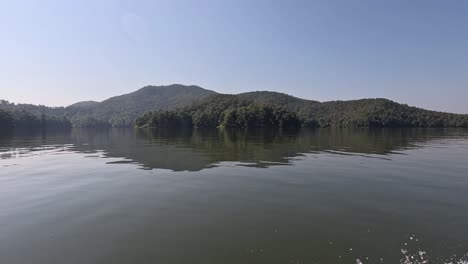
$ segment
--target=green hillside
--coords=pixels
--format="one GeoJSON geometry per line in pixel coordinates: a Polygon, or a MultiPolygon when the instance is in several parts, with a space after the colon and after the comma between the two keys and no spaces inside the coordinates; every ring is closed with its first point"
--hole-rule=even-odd
{"type": "Polygon", "coordinates": [[[398,103],[385,99],[367,99],[347,101],[337,101],[325,102],[309,101],[283,94],[271,92],[255,92],[237,95],[211,95],[199,103],[191,106],[169,111],[164,110],[147,113],[136,120],[135,126],[158,127],[176,126],[213,127],[263,127],[274,126],[278,127],[291,126],[316,127],[468,127],[468,115],[446,113],[426,110],[398,103]]]}
{"type": "Polygon", "coordinates": [[[272,126],[287,127],[291,126],[320,127],[468,127],[468,115],[446,113],[426,110],[398,103],[385,99],[366,99],[358,100],[321,102],[302,99],[281,93],[266,91],[249,92],[236,95],[221,94],[195,86],[188,86],[177,84],[165,86],[146,86],[134,92],[110,98],[101,102],[87,101],[81,102],[65,107],[49,107],[40,105],[24,104],[14,104],[0,99],[0,124],[4,128],[11,126],[8,120],[13,119],[16,127],[25,126],[30,122],[34,126],[39,126],[49,120],[48,124],[56,124],[61,127],[63,122],[71,122],[74,127],[129,127],[134,125],[141,126],[170,126],[181,124],[185,126],[208,127],[265,127],[272,126]]]}
{"type": "Polygon", "coordinates": [[[70,120],[74,127],[132,127],[135,119],[146,112],[156,110],[169,110],[190,105],[210,95],[216,93],[197,86],[187,86],[174,84],[166,86],[146,86],[134,92],[110,98],[101,102],[88,101],[76,103],[67,107],[50,107],[27,104],[15,104],[4,101],[0,101],[0,109],[11,112],[16,111],[24,111],[34,116],[39,117],[43,115],[60,118],[64,117],[70,120]]]}

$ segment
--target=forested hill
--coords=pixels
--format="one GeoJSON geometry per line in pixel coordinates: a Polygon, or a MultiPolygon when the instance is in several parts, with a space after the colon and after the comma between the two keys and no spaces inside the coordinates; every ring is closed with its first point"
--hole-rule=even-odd
{"type": "Polygon", "coordinates": [[[160,111],[150,112],[137,119],[135,123],[136,127],[178,127],[183,126],[206,127],[468,127],[468,115],[453,114],[426,110],[398,103],[385,99],[365,99],[359,100],[322,102],[304,100],[287,95],[271,92],[256,92],[247,94],[231,95],[211,95],[198,104],[170,111],[160,111]]]}
{"type": "Polygon", "coordinates": [[[26,111],[22,110],[18,110],[8,111],[0,109],[0,133],[14,128],[27,129],[40,129],[53,128],[70,129],[72,126],[71,122],[64,116],[60,117],[56,116],[49,116],[42,114],[38,116],[26,111]]]}
{"type": "Polygon", "coordinates": [[[155,110],[169,110],[189,105],[198,101],[215,92],[196,86],[187,86],[175,84],[166,86],[146,86],[134,92],[110,98],[99,103],[93,102],[83,102],[69,106],[66,115],[70,117],[75,127],[100,126],[104,126],[125,127],[132,126],[135,119],[148,111],[155,110]]]}
{"type": "Polygon", "coordinates": [[[451,114],[426,110],[401,104],[385,99],[367,99],[348,101],[341,101],[321,102],[302,99],[281,93],[265,91],[244,93],[236,95],[219,94],[213,91],[196,86],[188,86],[177,84],[165,86],[146,86],[134,92],[110,98],[101,102],[89,101],[81,102],[65,107],[50,107],[27,104],[15,104],[0,100],[0,108],[2,112],[3,120],[15,119],[17,124],[27,124],[29,119],[36,124],[46,124],[45,120],[50,120],[47,124],[70,122],[75,127],[126,127],[133,126],[135,121],[139,116],[137,126],[155,126],[159,117],[162,123],[169,116],[176,118],[183,116],[184,124],[190,123],[191,126],[223,126],[238,127],[261,126],[296,126],[321,127],[352,127],[367,126],[390,127],[468,127],[468,115],[451,114]]]}
{"type": "Polygon", "coordinates": [[[193,104],[215,92],[196,86],[189,86],[174,84],[166,86],[146,86],[134,92],[110,98],[101,102],[90,101],[80,102],[74,104],[67,107],[60,107],[56,108],[26,104],[15,104],[4,101],[0,101],[0,109],[11,112],[14,111],[25,111],[35,116],[39,116],[44,115],[54,117],[65,117],[71,121],[74,127],[132,127],[135,119],[148,111],[161,110],[169,110],[193,104]]]}
{"type": "Polygon", "coordinates": [[[320,103],[317,101],[313,101],[299,98],[282,93],[267,91],[258,91],[254,92],[241,93],[237,95],[237,99],[241,101],[245,100],[246,101],[251,101],[256,104],[267,105],[278,105],[286,108],[290,110],[298,110],[305,106],[320,103]]]}

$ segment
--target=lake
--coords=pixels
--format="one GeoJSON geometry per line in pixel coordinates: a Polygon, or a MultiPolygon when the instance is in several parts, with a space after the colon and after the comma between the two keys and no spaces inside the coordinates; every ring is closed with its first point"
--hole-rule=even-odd
{"type": "Polygon", "coordinates": [[[276,263],[466,263],[468,250],[468,130],[456,129],[325,129],[290,131],[264,130],[244,131],[216,130],[170,131],[122,129],[90,130],[18,132],[0,135],[0,263],[12,264],[35,263],[201,263],[205,264],[276,263]]]}

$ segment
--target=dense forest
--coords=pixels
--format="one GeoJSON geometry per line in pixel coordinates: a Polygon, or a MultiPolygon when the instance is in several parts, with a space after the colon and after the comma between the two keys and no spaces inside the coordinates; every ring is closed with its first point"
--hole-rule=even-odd
{"type": "Polygon", "coordinates": [[[2,128],[9,129],[14,127],[14,121],[12,116],[10,113],[0,109],[0,127],[2,128]]]}
{"type": "Polygon", "coordinates": [[[261,128],[270,127],[293,128],[299,128],[301,124],[300,120],[295,113],[291,112],[279,107],[275,107],[267,105],[262,105],[241,101],[232,101],[225,104],[219,103],[215,105],[205,104],[185,108],[177,110],[156,111],[147,113],[135,121],[136,127],[158,127],[163,128],[186,127],[194,127],[213,128],[217,127],[234,128],[261,128]]]}
{"type": "Polygon", "coordinates": [[[360,100],[327,102],[309,105],[300,109],[298,113],[304,122],[304,126],[329,127],[468,127],[468,115],[453,114],[426,110],[398,103],[385,99],[364,99],[360,100]]]}
{"type": "Polygon", "coordinates": [[[48,128],[55,128],[68,129],[72,127],[71,123],[66,117],[46,116],[44,113],[38,116],[24,110],[14,111],[6,111],[0,109],[0,127],[2,130],[6,130],[15,128],[20,129],[25,129],[48,128]]]}
{"type": "Polygon", "coordinates": [[[212,94],[216,94],[215,92],[196,86],[189,86],[175,84],[166,86],[146,86],[134,92],[110,98],[101,102],[89,101],[79,102],[66,107],[49,107],[41,105],[23,104],[14,104],[0,99],[0,109],[8,111],[25,111],[33,115],[38,116],[45,114],[46,116],[65,117],[72,122],[73,127],[132,127],[136,118],[149,111],[160,110],[170,110],[190,105],[212,94]]]}
{"type": "Polygon", "coordinates": [[[282,94],[267,92],[252,93],[236,95],[212,95],[196,104],[175,110],[169,110],[148,112],[134,122],[137,127],[235,127],[239,128],[256,127],[468,127],[468,115],[453,114],[431,111],[396,103],[386,99],[368,99],[348,101],[337,101],[320,103],[315,101],[308,101],[282,94]]]}
{"type": "Polygon", "coordinates": [[[305,127],[468,127],[468,115],[452,114],[426,110],[398,103],[385,99],[370,99],[322,102],[307,100],[276,92],[251,92],[234,95],[221,94],[195,86],[187,86],[175,84],[166,86],[146,86],[134,92],[110,98],[101,102],[87,101],[81,102],[65,107],[49,107],[41,105],[23,104],[15,104],[0,99],[0,110],[3,110],[0,117],[1,127],[43,127],[47,126],[68,127],[70,123],[74,127],[130,127],[134,126],[167,127],[179,126],[188,127],[296,127],[300,126],[305,127]]]}

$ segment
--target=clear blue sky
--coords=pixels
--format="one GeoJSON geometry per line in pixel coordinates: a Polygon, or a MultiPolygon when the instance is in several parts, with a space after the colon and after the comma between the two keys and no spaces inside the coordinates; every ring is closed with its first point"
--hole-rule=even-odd
{"type": "Polygon", "coordinates": [[[468,113],[468,1],[393,0],[293,1],[229,0],[209,1],[198,0],[186,1],[44,1],[0,0],[0,98],[16,102],[52,105],[66,105],[83,100],[102,100],[112,96],[133,91],[145,85],[158,85],[175,83],[194,84],[220,92],[233,93],[256,90],[273,90],[320,101],[380,97],[431,109],[468,113]]]}

